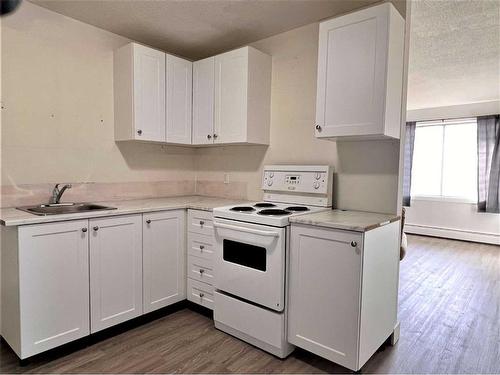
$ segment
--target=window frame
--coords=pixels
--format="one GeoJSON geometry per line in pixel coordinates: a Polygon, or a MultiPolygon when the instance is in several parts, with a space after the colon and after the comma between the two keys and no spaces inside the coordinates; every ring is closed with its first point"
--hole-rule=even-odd
{"type": "MultiPolygon", "coordinates": [[[[416,121],[416,131],[419,128],[431,126],[443,126],[443,131],[441,153],[440,186],[440,195],[411,194],[411,200],[420,201],[436,201],[452,203],[463,203],[473,205],[477,204],[477,198],[472,198],[442,195],[443,189],[443,177],[445,148],[446,128],[449,126],[458,125],[470,122],[474,122],[477,127],[477,117],[465,117],[461,118],[454,118],[438,120],[430,120],[416,121]]],[[[477,194],[477,188],[476,190],[476,196],[477,194]]]]}

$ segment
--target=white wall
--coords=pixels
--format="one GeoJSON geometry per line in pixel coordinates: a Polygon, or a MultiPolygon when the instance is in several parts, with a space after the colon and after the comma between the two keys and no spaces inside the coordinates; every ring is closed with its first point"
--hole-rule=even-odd
{"type": "MultiPolygon", "coordinates": [[[[484,213],[477,213],[477,204],[458,201],[417,198],[412,200],[411,206],[406,208],[406,222],[405,229],[408,233],[412,233],[464,240],[500,244],[500,214],[484,213]]],[[[407,111],[407,121],[422,121],[439,119],[472,117],[500,113],[500,101],[493,100],[480,103],[475,103],[411,110],[407,111]]]]}
{"type": "Polygon", "coordinates": [[[471,241],[490,243],[500,245],[500,215],[491,213],[478,213],[476,204],[470,203],[447,201],[440,201],[417,199],[412,199],[411,206],[406,208],[406,220],[405,231],[411,233],[427,235],[471,241]]]}
{"type": "Polygon", "coordinates": [[[202,185],[210,183],[212,187],[218,185],[221,192],[224,188],[224,175],[228,174],[230,182],[246,184],[247,196],[254,201],[262,198],[261,184],[262,167],[267,164],[329,164],[335,167],[335,176],[333,197],[335,206],[339,208],[390,213],[397,213],[399,154],[399,140],[347,142],[334,142],[316,139],[314,134],[317,67],[318,39],[318,22],[259,41],[251,45],[272,56],[271,130],[269,146],[240,146],[205,148],[197,151],[196,167],[198,183],[202,185]]]}
{"type": "Polygon", "coordinates": [[[193,149],[141,143],[114,143],[113,75],[113,51],[130,40],[72,19],[24,1],[16,12],[2,19],[2,101],[5,108],[2,112],[2,185],[38,184],[61,182],[104,182],[108,183],[140,181],[195,180],[193,149]]]}
{"type": "MultiPolygon", "coordinates": [[[[411,23],[407,121],[420,121],[453,118],[475,117],[485,115],[500,113],[500,3],[495,1],[470,0],[472,1],[422,1],[412,2],[411,23]]],[[[500,214],[477,213],[476,204],[448,201],[414,199],[407,210],[406,231],[415,233],[499,244],[500,239],[500,214]]]]}

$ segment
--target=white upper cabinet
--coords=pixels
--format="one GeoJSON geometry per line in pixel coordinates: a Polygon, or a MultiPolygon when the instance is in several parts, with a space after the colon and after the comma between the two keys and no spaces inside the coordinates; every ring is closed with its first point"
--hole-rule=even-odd
{"type": "Polygon", "coordinates": [[[271,76],[271,57],[251,47],[244,47],[239,49],[215,56],[215,104],[214,143],[224,144],[233,143],[269,144],[271,76]]]}
{"type": "Polygon", "coordinates": [[[214,107],[215,73],[215,57],[210,57],[193,63],[193,116],[192,143],[196,145],[213,144],[214,126],[214,107]]]}
{"type": "Polygon", "coordinates": [[[119,141],[128,140],[137,140],[165,142],[166,138],[165,125],[165,53],[134,43],[130,43],[115,51],[114,60],[114,95],[115,117],[115,139],[119,141]]]}
{"type": "Polygon", "coordinates": [[[329,20],[320,23],[319,37],[318,73],[315,135],[320,138],[382,138],[386,137],[399,138],[400,132],[403,79],[404,20],[391,3],[385,3],[329,20]]]}
{"type": "Polygon", "coordinates": [[[167,54],[166,57],[166,142],[170,143],[185,144],[191,145],[192,113],[192,62],[167,54]]]}
{"type": "Polygon", "coordinates": [[[226,144],[269,144],[271,92],[271,57],[251,47],[245,47],[199,61],[194,63],[135,43],[131,43],[114,52],[115,141],[137,140],[189,145],[226,144]]]}

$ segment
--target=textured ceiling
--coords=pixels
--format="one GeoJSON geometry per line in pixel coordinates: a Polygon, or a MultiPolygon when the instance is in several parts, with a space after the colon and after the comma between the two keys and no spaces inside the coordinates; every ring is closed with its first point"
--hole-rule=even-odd
{"type": "Polygon", "coordinates": [[[419,0],[412,2],[411,19],[410,50],[408,94],[408,109],[436,107],[500,99],[500,0],[455,0],[451,1],[419,0]]]}
{"type": "MultiPolygon", "coordinates": [[[[34,3],[54,11],[143,43],[187,58],[198,59],[235,48],[294,28],[371,4],[380,0],[29,0],[34,3]]],[[[393,0],[400,12],[405,13],[405,0],[393,0]]]]}

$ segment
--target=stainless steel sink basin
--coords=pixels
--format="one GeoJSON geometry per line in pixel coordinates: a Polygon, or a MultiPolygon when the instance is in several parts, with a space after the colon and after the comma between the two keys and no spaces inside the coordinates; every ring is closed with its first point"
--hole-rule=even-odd
{"type": "Polygon", "coordinates": [[[36,215],[43,216],[49,215],[68,214],[87,212],[106,210],[113,210],[117,208],[99,205],[95,204],[87,203],[60,203],[58,204],[43,204],[34,206],[18,207],[17,209],[36,215]]]}

